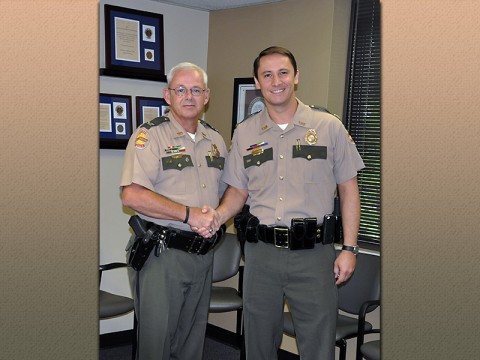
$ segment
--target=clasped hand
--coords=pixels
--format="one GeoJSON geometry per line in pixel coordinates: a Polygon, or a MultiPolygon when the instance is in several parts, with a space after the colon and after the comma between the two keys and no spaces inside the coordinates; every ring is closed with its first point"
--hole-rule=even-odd
{"type": "Polygon", "coordinates": [[[219,221],[219,216],[216,210],[209,206],[205,205],[201,208],[191,208],[189,224],[191,228],[191,230],[197,233],[201,236],[205,238],[211,238],[219,229],[221,225],[219,221]]]}

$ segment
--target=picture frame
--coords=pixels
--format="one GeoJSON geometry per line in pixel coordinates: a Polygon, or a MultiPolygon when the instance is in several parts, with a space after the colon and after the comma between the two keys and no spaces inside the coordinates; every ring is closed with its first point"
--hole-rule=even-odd
{"type": "Polygon", "coordinates": [[[233,137],[234,130],[237,124],[252,114],[262,110],[266,106],[260,90],[256,89],[253,76],[248,78],[234,78],[234,92],[233,99],[232,122],[232,130],[231,134],[233,137]]]}
{"type": "Polygon", "coordinates": [[[169,110],[169,106],[165,99],[161,98],[152,97],[136,96],[136,123],[137,127],[141,126],[142,124],[160,116],[164,116],[169,110]]]}
{"type": "Polygon", "coordinates": [[[104,8],[105,40],[105,69],[100,69],[101,75],[142,79],[166,82],[164,58],[164,36],[163,15],[155,13],[106,4],[104,8]]]}
{"type": "Polygon", "coordinates": [[[133,132],[132,107],[132,100],[131,96],[123,95],[100,93],[99,96],[99,121],[100,149],[125,149],[128,143],[128,141],[133,132]]]}

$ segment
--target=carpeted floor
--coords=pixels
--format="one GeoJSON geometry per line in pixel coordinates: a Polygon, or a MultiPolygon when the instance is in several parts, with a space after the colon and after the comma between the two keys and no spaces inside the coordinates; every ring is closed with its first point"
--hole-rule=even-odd
{"type": "MultiPolygon", "coordinates": [[[[230,345],[224,344],[218,341],[216,341],[207,337],[205,341],[204,356],[203,360],[240,360],[240,350],[230,345]]],[[[132,350],[131,345],[105,348],[100,349],[99,360],[132,360],[132,350]]]]}

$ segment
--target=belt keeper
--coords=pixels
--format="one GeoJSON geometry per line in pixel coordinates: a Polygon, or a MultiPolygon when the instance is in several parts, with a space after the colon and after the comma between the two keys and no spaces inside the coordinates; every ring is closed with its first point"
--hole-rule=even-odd
{"type": "Polygon", "coordinates": [[[183,223],[187,223],[189,218],[190,207],[188,206],[186,206],[186,213],[185,218],[183,222],[183,223]]]}

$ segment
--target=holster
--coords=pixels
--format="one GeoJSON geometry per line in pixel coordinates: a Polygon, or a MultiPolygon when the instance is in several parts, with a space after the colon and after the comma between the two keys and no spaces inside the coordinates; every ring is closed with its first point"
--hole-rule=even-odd
{"type": "Polygon", "coordinates": [[[154,223],[142,219],[137,215],[135,215],[130,218],[129,223],[135,234],[135,239],[130,252],[128,263],[128,265],[137,271],[140,271],[154,247],[159,246],[161,239],[161,235],[154,225],[154,223]]]}
{"type": "Polygon", "coordinates": [[[251,214],[249,211],[249,205],[244,205],[242,211],[234,217],[234,226],[236,230],[238,239],[240,243],[243,253],[245,241],[252,242],[258,242],[256,230],[259,224],[259,219],[251,214]]]}

